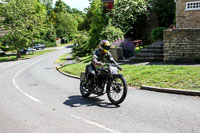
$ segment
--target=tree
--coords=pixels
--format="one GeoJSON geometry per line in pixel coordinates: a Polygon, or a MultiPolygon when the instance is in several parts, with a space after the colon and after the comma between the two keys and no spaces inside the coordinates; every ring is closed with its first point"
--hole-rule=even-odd
{"type": "Polygon", "coordinates": [[[57,37],[61,37],[62,39],[62,37],[71,36],[75,33],[77,32],[78,23],[71,14],[70,14],[66,12],[65,13],[63,12],[59,12],[61,13],[57,13],[56,16],[55,21],[55,25],[57,37]]]}
{"type": "Polygon", "coordinates": [[[56,13],[61,12],[66,12],[67,11],[66,8],[67,10],[67,5],[61,0],[57,0],[59,1],[56,1],[54,10],[56,13]]]}
{"type": "Polygon", "coordinates": [[[89,44],[89,46],[91,49],[91,50],[97,47],[98,43],[99,43],[101,38],[100,39],[100,34],[103,30],[108,24],[109,17],[107,15],[104,9],[104,5],[102,4],[101,0],[93,0],[88,10],[88,19],[90,24],[90,28],[89,35],[91,36],[89,44]]]}
{"type": "Polygon", "coordinates": [[[119,28],[125,33],[131,32],[134,28],[134,24],[137,22],[138,18],[140,18],[146,16],[148,12],[148,1],[144,0],[118,0],[115,2],[115,6],[113,12],[112,24],[115,26],[119,28]]]}
{"type": "Polygon", "coordinates": [[[174,23],[175,19],[175,11],[176,9],[174,0],[154,0],[155,11],[156,11],[159,17],[159,21],[160,19],[159,24],[161,26],[167,27],[171,24],[174,24],[175,22],[174,23]]]}
{"type": "Polygon", "coordinates": [[[47,14],[50,15],[51,11],[53,10],[52,5],[53,7],[53,0],[38,0],[40,3],[45,5],[46,7],[47,14]]]}
{"type": "Polygon", "coordinates": [[[53,18],[53,15],[55,15],[54,21],[54,25],[56,30],[57,37],[63,38],[64,37],[66,38],[67,37],[71,39],[72,36],[77,32],[78,24],[77,20],[74,17],[71,13],[72,13],[71,8],[67,5],[61,0],[60,0],[56,2],[54,10],[54,13],[52,13],[52,17],[49,18],[53,18]]]}
{"type": "Polygon", "coordinates": [[[9,4],[4,5],[3,9],[4,9],[3,15],[5,18],[5,20],[3,24],[3,28],[7,31],[7,33],[3,38],[4,41],[6,41],[10,48],[18,50],[17,51],[17,58],[21,58],[21,54],[20,50],[23,48],[29,47],[29,46],[33,45],[33,41],[37,38],[40,38],[41,32],[45,33],[45,26],[46,14],[45,7],[39,3],[35,0],[13,0],[8,3],[9,4]]]}

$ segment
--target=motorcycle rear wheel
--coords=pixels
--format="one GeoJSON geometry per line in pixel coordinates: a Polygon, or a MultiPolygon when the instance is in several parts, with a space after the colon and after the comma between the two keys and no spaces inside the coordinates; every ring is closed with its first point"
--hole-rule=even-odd
{"type": "Polygon", "coordinates": [[[117,105],[123,102],[126,97],[127,93],[127,85],[125,79],[122,77],[115,77],[112,81],[108,87],[109,87],[107,93],[108,98],[109,100],[112,104],[117,105]]]}
{"type": "Polygon", "coordinates": [[[91,93],[87,91],[88,89],[86,87],[86,82],[85,81],[81,81],[80,84],[80,92],[82,96],[82,97],[86,97],[90,96],[91,93]]]}

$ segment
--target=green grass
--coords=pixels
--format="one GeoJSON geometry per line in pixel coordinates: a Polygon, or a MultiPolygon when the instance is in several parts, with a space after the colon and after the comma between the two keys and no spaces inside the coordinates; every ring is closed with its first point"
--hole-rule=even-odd
{"type": "Polygon", "coordinates": [[[67,66],[61,68],[60,70],[67,73],[78,76],[80,76],[81,72],[84,72],[85,70],[85,68],[88,63],[78,63],[76,64],[67,65],[67,66]]]}
{"type": "MultiPolygon", "coordinates": [[[[26,59],[41,55],[49,52],[55,51],[57,49],[51,49],[51,50],[37,51],[33,54],[29,55],[22,55],[20,59],[26,59]]],[[[13,61],[17,60],[16,55],[13,55],[9,56],[0,56],[0,62],[13,61]]]]}
{"type": "MultiPolygon", "coordinates": [[[[196,90],[200,90],[200,67],[198,66],[187,66],[167,65],[122,65],[123,69],[123,71],[121,72],[124,76],[126,80],[128,85],[131,86],[139,87],[142,85],[146,85],[158,87],[168,88],[187,89],[196,90]]],[[[73,64],[66,66],[61,69],[64,72],[74,75],[80,76],[81,72],[84,72],[85,70],[86,63],[79,63],[77,64],[73,64]]]]}
{"type": "Polygon", "coordinates": [[[63,55],[58,58],[55,63],[59,64],[60,63],[65,63],[67,61],[66,58],[69,54],[70,53],[67,53],[63,55]]]}
{"type": "Polygon", "coordinates": [[[87,63],[91,62],[92,58],[91,54],[90,56],[82,57],[81,58],[81,62],[83,63],[87,63]]]}

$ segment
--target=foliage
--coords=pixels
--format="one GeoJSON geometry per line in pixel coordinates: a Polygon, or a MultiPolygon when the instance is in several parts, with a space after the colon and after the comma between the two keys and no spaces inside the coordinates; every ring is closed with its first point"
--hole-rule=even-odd
{"type": "Polygon", "coordinates": [[[47,15],[51,15],[50,14],[53,9],[52,7],[53,3],[53,0],[38,0],[38,2],[44,5],[45,5],[47,13],[47,15]]]}
{"type": "Polygon", "coordinates": [[[90,27],[90,31],[89,34],[91,37],[89,43],[90,50],[91,49],[95,49],[101,40],[100,35],[104,28],[105,27],[108,25],[108,20],[109,18],[105,12],[104,7],[102,6],[104,6],[101,2],[101,0],[93,0],[89,8],[88,13],[89,14],[91,15],[90,21],[91,21],[90,27]]]}
{"type": "Polygon", "coordinates": [[[55,47],[56,45],[56,43],[54,42],[45,42],[43,43],[47,46],[45,47],[55,47]]]}
{"type": "Polygon", "coordinates": [[[174,1],[175,0],[154,0],[154,3],[155,9],[159,17],[159,25],[162,26],[167,27],[171,24],[174,24],[175,14],[176,9],[176,5],[174,1]]]}
{"type": "Polygon", "coordinates": [[[46,36],[45,39],[46,41],[50,42],[55,43],[56,37],[56,31],[53,24],[51,23],[49,23],[46,36]]]}
{"type": "Polygon", "coordinates": [[[35,38],[40,38],[41,33],[45,33],[45,19],[46,14],[45,7],[41,5],[41,4],[34,0],[28,0],[30,1],[24,0],[13,0],[3,6],[3,11],[4,9],[3,16],[6,17],[6,18],[3,24],[3,30],[7,30],[7,34],[3,37],[4,41],[6,41],[7,45],[12,48],[17,50],[18,51],[17,58],[20,57],[20,49],[23,48],[33,45],[33,40],[37,39],[35,38]]]}
{"type": "Polygon", "coordinates": [[[60,13],[56,13],[55,24],[56,31],[57,37],[61,37],[61,38],[66,36],[70,36],[76,33],[77,31],[78,23],[71,14],[62,12],[58,12],[60,13]]]}
{"type": "Polygon", "coordinates": [[[138,18],[142,17],[147,15],[148,11],[148,7],[147,2],[146,0],[117,0],[115,3],[115,7],[113,11],[113,15],[112,22],[113,25],[119,28],[125,33],[131,32],[131,29],[132,31],[134,27],[133,26],[136,21],[137,23],[138,18]]]}
{"type": "Polygon", "coordinates": [[[62,38],[66,38],[70,40],[71,40],[74,35],[77,31],[78,26],[78,22],[79,18],[77,19],[73,13],[73,11],[76,13],[78,11],[72,10],[69,6],[65,4],[62,0],[58,0],[55,5],[54,12],[51,13],[50,17],[50,21],[53,22],[56,30],[57,37],[62,38]]]}
{"type": "Polygon", "coordinates": [[[152,36],[155,41],[158,40],[163,40],[163,31],[167,28],[165,27],[156,27],[158,28],[153,28],[152,31],[152,36]]]}
{"type": "Polygon", "coordinates": [[[91,53],[91,49],[87,46],[89,46],[89,41],[90,37],[86,31],[82,31],[84,32],[80,32],[79,34],[76,34],[75,38],[76,38],[74,42],[75,45],[77,45],[73,47],[73,54],[74,58],[76,56],[83,56],[91,53]]]}
{"type": "Polygon", "coordinates": [[[83,25],[84,21],[85,16],[86,18],[86,13],[83,12],[78,10],[79,9],[72,8],[72,14],[77,21],[78,23],[78,30],[84,30],[85,29],[83,25]]]}
{"type": "Polygon", "coordinates": [[[127,38],[129,39],[123,39],[119,38],[119,39],[113,42],[112,47],[122,47],[123,51],[123,56],[127,58],[133,56],[135,52],[135,46],[131,40],[132,39],[127,38]]]}
{"type": "Polygon", "coordinates": [[[120,38],[124,38],[124,34],[120,29],[115,27],[110,24],[108,26],[104,28],[102,32],[100,34],[100,40],[107,40],[111,42],[109,43],[111,43],[120,38]]]}
{"type": "Polygon", "coordinates": [[[2,14],[3,12],[3,5],[4,4],[0,3],[0,16],[4,15],[2,14]]]}
{"type": "Polygon", "coordinates": [[[57,0],[59,1],[56,1],[54,10],[56,13],[61,12],[66,12],[67,5],[61,0],[57,0]]]}

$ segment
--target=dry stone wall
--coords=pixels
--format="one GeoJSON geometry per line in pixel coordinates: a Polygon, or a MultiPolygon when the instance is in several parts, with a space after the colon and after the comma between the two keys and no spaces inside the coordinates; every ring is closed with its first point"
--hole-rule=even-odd
{"type": "Polygon", "coordinates": [[[164,61],[167,62],[200,62],[200,29],[169,29],[164,31],[164,61]]]}

